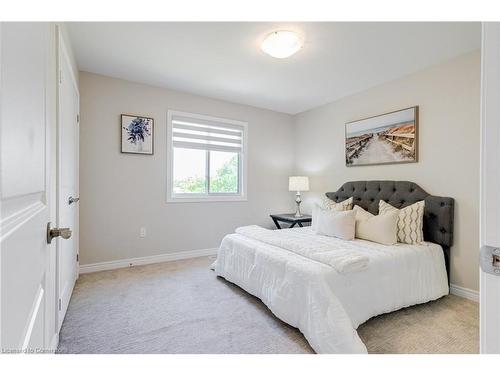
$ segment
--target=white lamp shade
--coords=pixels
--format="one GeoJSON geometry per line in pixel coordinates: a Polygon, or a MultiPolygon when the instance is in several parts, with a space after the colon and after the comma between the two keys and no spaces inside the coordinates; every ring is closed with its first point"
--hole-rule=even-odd
{"type": "Polygon", "coordinates": [[[309,178],[306,176],[290,176],[289,179],[289,191],[308,191],[309,189],[309,178]]]}

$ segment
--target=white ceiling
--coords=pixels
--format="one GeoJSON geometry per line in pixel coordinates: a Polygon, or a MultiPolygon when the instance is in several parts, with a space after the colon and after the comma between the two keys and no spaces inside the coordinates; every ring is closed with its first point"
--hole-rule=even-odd
{"type": "Polygon", "coordinates": [[[442,62],[480,47],[480,23],[474,23],[198,23],[69,23],[70,34],[80,70],[131,80],[191,93],[292,114],[304,111],[442,62]],[[260,42],[267,33],[281,29],[297,30],[305,40],[303,49],[289,59],[275,59],[263,53],[259,48],[260,42]]]}

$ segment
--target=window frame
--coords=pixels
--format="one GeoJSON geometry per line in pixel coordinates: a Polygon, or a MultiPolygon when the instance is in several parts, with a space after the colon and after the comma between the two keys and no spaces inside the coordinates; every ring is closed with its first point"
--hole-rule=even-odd
{"type": "Polygon", "coordinates": [[[180,203],[213,202],[247,201],[247,149],[248,123],[243,121],[229,119],[174,110],[168,110],[167,115],[167,166],[166,197],[167,203],[180,203]],[[236,193],[209,193],[210,164],[209,151],[205,150],[207,152],[206,161],[206,167],[207,193],[202,194],[188,193],[175,194],[173,190],[174,149],[173,142],[173,125],[172,120],[174,116],[189,117],[195,119],[217,122],[224,124],[236,125],[243,127],[242,136],[242,148],[239,154],[238,179],[238,188],[240,190],[236,193]]]}

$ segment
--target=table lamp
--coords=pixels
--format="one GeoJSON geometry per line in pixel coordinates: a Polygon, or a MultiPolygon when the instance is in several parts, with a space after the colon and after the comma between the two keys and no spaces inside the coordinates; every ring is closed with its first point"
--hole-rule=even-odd
{"type": "Polygon", "coordinates": [[[297,206],[296,210],[295,217],[303,217],[300,211],[301,197],[301,191],[309,191],[309,180],[307,176],[289,176],[289,191],[296,191],[296,197],[295,201],[297,206]]]}

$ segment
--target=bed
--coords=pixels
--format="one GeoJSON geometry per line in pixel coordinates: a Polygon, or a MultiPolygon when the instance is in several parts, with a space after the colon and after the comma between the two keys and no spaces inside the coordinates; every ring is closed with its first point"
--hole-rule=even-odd
{"type": "Polygon", "coordinates": [[[362,240],[346,241],[331,237],[318,236],[308,227],[274,231],[278,237],[301,248],[307,248],[307,244],[314,244],[314,248],[328,248],[331,254],[338,254],[332,258],[316,258],[289,250],[279,242],[262,241],[242,233],[228,234],[222,241],[214,267],[217,275],[239,286],[251,294],[261,299],[278,318],[300,330],[317,353],[367,353],[366,348],[355,331],[358,326],[372,317],[413,305],[431,301],[448,294],[449,253],[453,238],[453,218],[454,202],[452,198],[431,196],[415,183],[404,181],[357,181],[345,183],[338,191],[326,193],[327,197],[337,202],[353,197],[354,203],[375,214],[378,212],[378,201],[382,199],[398,209],[425,199],[424,226],[424,243],[417,245],[399,244],[388,246],[362,240]],[[359,264],[343,260],[369,259],[363,270],[343,266],[359,264]],[[351,259],[348,254],[356,254],[351,259]]]}

